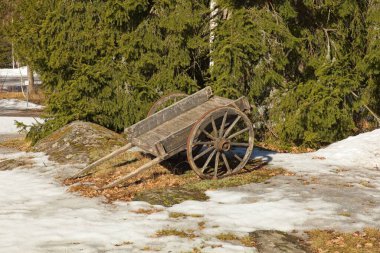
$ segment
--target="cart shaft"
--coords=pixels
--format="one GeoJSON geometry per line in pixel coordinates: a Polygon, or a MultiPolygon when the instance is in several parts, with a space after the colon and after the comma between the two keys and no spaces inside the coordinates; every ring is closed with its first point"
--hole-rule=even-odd
{"type": "Polygon", "coordinates": [[[82,177],[89,174],[90,170],[104,162],[111,159],[116,156],[124,152],[125,152],[133,147],[133,145],[132,143],[128,143],[128,144],[116,150],[102,158],[87,166],[80,171],[71,178],[77,178],[82,177]]]}
{"type": "Polygon", "coordinates": [[[117,180],[116,180],[109,184],[103,187],[102,189],[106,189],[118,186],[124,184],[122,183],[133,177],[139,174],[153,166],[159,163],[164,159],[160,157],[158,157],[143,165],[137,169],[125,176],[117,180]]]}

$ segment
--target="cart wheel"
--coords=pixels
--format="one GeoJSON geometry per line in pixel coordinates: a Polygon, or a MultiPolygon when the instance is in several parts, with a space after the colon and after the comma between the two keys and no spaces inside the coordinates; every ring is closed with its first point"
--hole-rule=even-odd
{"type": "Polygon", "coordinates": [[[165,108],[188,96],[187,94],[183,93],[172,93],[162,97],[157,101],[153,104],[148,113],[147,116],[148,117],[161,110],[165,108]]]}
{"type": "Polygon", "coordinates": [[[221,107],[214,110],[210,111],[203,115],[193,127],[187,139],[187,155],[188,161],[191,167],[201,178],[208,179],[213,179],[222,178],[237,173],[244,167],[251,157],[254,145],[254,133],[252,125],[248,117],[243,112],[231,107],[221,107]],[[199,146],[203,151],[194,153],[194,150],[199,150],[199,146]]]}

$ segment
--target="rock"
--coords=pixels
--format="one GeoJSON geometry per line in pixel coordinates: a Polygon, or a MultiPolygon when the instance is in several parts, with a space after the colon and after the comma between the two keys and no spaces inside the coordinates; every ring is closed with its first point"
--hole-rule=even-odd
{"type": "Polygon", "coordinates": [[[64,164],[70,163],[73,164],[84,163],[88,164],[102,157],[116,149],[126,144],[126,141],[124,137],[108,129],[93,123],[75,121],[63,127],[41,140],[33,147],[33,151],[38,152],[43,152],[49,155],[49,159],[64,164]]]}
{"type": "Polygon", "coordinates": [[[310,252],[305,245],[302,239],[293,235],[284,232],[272,230],[258,230],[249,234],[255,242],[259,253],[305,253],[310,252]]]}

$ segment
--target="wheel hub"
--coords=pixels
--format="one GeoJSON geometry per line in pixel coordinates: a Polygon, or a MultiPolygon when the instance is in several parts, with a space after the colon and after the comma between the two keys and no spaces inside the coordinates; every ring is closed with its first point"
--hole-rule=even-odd
{"type": "Polygon", "coordinates": [[[230,150],[231,146],[231,144],[229,140],[222,138],[216,140],[214,145],[216,150],[219,151],[223,151],[225,152],[230,150]]]}

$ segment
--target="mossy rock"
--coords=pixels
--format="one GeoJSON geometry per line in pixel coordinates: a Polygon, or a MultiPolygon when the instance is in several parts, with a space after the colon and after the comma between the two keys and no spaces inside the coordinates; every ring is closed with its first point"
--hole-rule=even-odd
{"type": "Polygon", "coordinates": [[[126,141],[124,137],[110,130],[99,125],[87,122],[75,121],[63,127],[41,140],[33,147],[33,151],[38,152],[43,152],[49,155],[50,160],[65,164],[70,163],[90,163],[100,158],[118,148],[126,144],[126,141]]]}
{"type": "Polygon", "coordinates": [[[308,248],[306,244],[303,239],[285,232],[273,230],[259,230],[254,232],[249,233],[249,235],[256,244],[257,249],[261,253],[303,253],[312,252],[308,248]]]}
{"type": "Polygon", "coordinates": [[[183,202],[187,200],[191,200],[204,201],[208,199],[207,195],[203,191],[195,190],[188,189],[180,187],[171,188],[154,190],[142,192],[136,195],[133,199],[135,201],[144,201],[149,203],[153,205],[161,205],[169,207],[183,202]]]}

